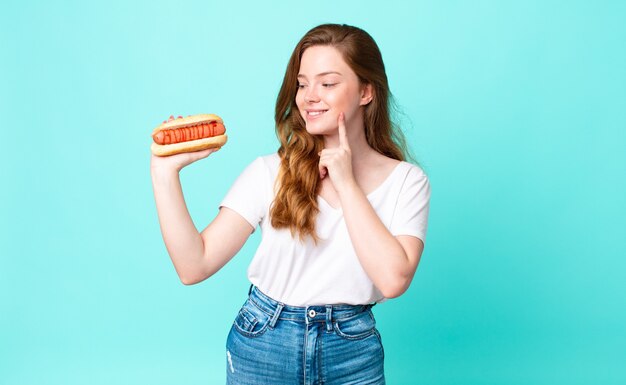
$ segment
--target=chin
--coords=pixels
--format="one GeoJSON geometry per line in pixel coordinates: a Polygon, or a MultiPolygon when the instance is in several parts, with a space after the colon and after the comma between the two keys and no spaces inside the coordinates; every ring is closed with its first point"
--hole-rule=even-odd
{"type": "Polygon", "coordinates": [[[328,117],[323,121],[319,121],[309,122],[305,120],[305,127],[308,133],[315,135],[322,135],[331,134],[337,131],[337,126],[337,122],[336,124],[337,119],[333,122],[332,117],[328,117]]]}
{"type": "Polygon", "coordinates": [[[336,127],[325,126],[319,125],[311,125],[307,124],[305,127],[307,132],[312,135],[327,135],[332,133],[336,131],[336,127]]]}

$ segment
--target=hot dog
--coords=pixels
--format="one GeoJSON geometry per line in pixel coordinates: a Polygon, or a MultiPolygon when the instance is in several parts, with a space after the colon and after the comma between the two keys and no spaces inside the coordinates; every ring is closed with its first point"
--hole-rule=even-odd
{"type": "Polygon", "coordinates": [[[167,156],[180,153],[197,151],[212,148],[220,148],[226,143],[227,137],[223,121],[218,115],[212,114],[199,114],[177,119],[161,124],[155,128],[152,135],[153,141],[151,148],[152,153],[159,156],[167,156]]]}

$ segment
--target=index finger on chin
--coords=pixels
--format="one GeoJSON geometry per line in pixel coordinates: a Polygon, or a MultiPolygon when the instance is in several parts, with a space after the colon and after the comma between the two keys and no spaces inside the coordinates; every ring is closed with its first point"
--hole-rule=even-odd
{"type": "Polygon", "coordinates": [[[345,124],[345,116],[343,112],[342,111],[339,115],[338,122],[338,126],[339,142],[340,146],[345,148],[349,148],[349,146],[347,134],[345,124]]]}

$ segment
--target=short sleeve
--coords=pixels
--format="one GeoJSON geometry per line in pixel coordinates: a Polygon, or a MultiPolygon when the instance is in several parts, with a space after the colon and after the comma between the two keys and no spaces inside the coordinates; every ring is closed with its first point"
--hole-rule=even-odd
{"type": "Polygon", "coordinates": [[[420,168],[412,165],[407,173],[399,194],[391,223],[390,230],[393,236],[404,235],[409,235],[417,237],[425,243],[428,220],[431,190],[428,178],[420,168]]]}
{"type": "Polygon", "coordinates": [[[253,233],[263,219],[269,206],[267,189],[269,185],[269,171],[262,157],[258,157],[244,169],[235,181],[218,207],[227,207],[233,210],[242,216],[254,228],[253,233]]]}

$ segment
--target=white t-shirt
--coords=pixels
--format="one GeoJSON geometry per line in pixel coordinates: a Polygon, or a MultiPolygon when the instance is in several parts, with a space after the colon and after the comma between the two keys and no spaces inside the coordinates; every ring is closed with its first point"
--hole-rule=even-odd
{"type": "MultiPolygon", "coordinates": [[[[278,175],[280,160],[278,153],[259,157],[249,164],[236,180],[220,205],[232,209],[244,218],[255,228],[260,225],[262,232],[261,242],[248,268],[249,281],[270,297],[287,305],[300,306],[331,304],[365,304],[384,301],[383,295],[374,285],[361,266],[350,239],[341,209],[335,209],[318,195],[319,212],[316,224],[316,232],[321,239],[316,246],[308,236],[303,243],[298,237],[292,237],[289,228],[276,229],[271,226],[269,215],[270,206],[275,196],[274,183],[278,175]]],[[[421,168],[406,162],[400,162],[383,183],[367,196],[374,209],[393,236],[410,235],[425,241],[429,208],[430,186],[427,177],[421,168]]]]}

